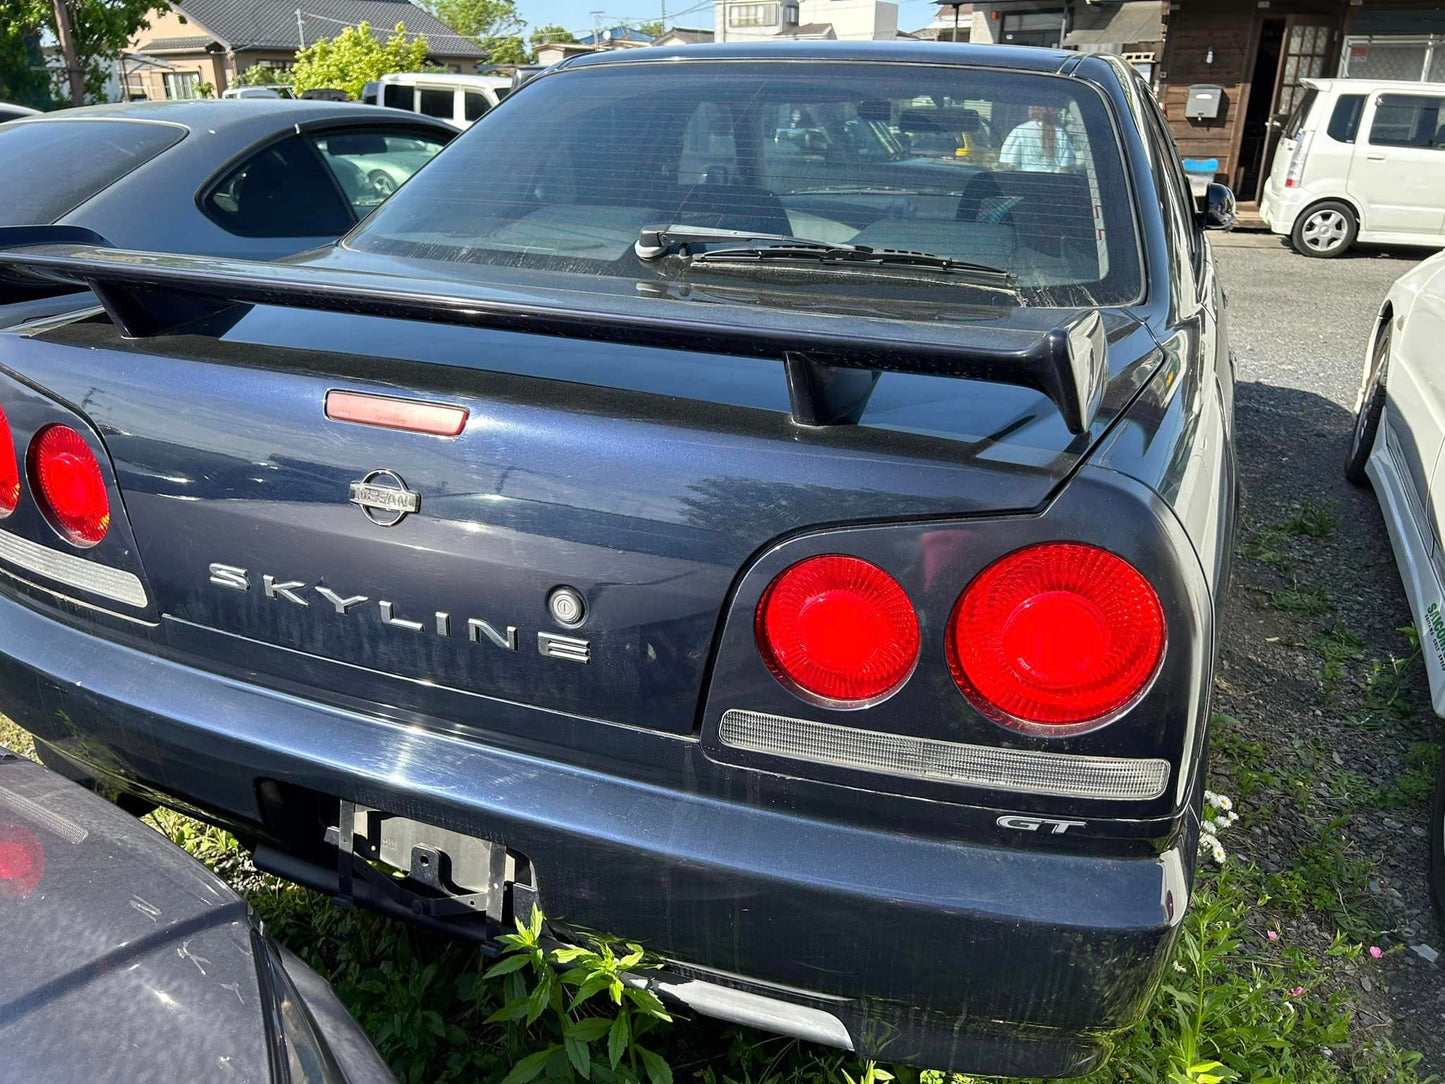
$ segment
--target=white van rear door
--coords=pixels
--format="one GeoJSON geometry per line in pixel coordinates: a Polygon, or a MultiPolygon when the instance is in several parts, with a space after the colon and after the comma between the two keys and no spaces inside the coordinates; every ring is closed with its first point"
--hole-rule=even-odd
{"type": "Polygon", "coordinates": [[[1426,243],[1445,232],[1445,95],[1391,92],[1374,94],[1357,140],[1347,190],[1361,208],[1361,229],[1370,233],[1407,234],[1417,236],[1426,243]]]}

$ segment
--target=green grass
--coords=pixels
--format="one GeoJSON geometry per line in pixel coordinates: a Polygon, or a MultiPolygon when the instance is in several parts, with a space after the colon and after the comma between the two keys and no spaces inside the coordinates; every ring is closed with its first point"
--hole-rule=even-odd
{"type": "Polygon", "coordinates": [[[1327,594],[1323,588],[1317,585],[1303,586],[1296,585],[1289,588],[1269,591],[1263,597],[1264,606],[1295,616],[1311,617],[1323,615],[1330,610],[1330,602],[1327,594]]]}

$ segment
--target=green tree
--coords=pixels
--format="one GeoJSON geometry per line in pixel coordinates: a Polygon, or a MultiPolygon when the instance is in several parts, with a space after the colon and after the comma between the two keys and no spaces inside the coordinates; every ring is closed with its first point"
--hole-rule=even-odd
{"type": "Polygon", "coordinates": [[[40,48],[38,33],[0,30],[0,100],[42,109],[52,108],[51,79],[40,48]]]}
{"type": "Polygon", "coordinates": [[[665,24],[660,20],[631,24],[634,29],[653,38],[661,36],[665,31],[665,24]]]}
{"type": "Polygon", "coordinates": [[[528,63],[532,58],[523,35],[526,24],[518,12],[515,0],[424,0],[424,6],[441,21],[464,36],[475,38],[488,55],[490,62],[496,64],[513,64],[528,63]]]}
{"type": "MultiPolygon", "coordinates": [[[[85,95],[98,98],[104,91],[109,64],[139,30],[147,27],[146,15],[153,9],[163,11],[170,7],[166,0],[63,0],[69,23],[76,64],[83,74],[85,95]]],[[[0,0],[0,41],[45,31],[53,38],[59,37],[53,0],[0,0]]],[[[76,105],[84,103],[75,100],[66,83],[62,93],[76,105]]],[[[8,71],[2,81],[9,83],[8,71]]]]}
{"type": "Polygon", "coordinates": [[[533,30],[530,35],[530,43],[534,46],[545,43],[575,43],[577,39],[575,35],[559,24],[546,24],[533,30]]]}
{"type": "Polygon", "coordinates": [[[441,21],[462,35],[482,39],[520,34],[526,25],[517,10],[515,0],[429,0],[423,5],[441,21]]]}
{"type": "Polygon", "coordinates": [[[312,88],[327,87],[345,90],[354,100],[360,98],[364,84],[388,73],[419,71],[425,64],[428,48],[425,36],[408,37],[403,24],[398,23],[392,36],[384,43],[373,34],[368,23],[363,22],[354,27],[346,27],[333,38],[322,38],[298,53],[291,75],[294,89],[298,94],[312,88]]]}
{"type": "Polygon", "coordinates": [[[273,68],[258,64],[253,64],[242,71],[235,81],[236,85],[243,86],[269,86],[289,82],[289,76],[273,68]]]}

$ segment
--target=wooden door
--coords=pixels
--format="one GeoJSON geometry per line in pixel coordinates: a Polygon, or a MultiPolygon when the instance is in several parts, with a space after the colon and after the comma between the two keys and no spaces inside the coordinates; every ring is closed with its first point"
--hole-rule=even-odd
{"type": "Polygon", "coordinates": [[[1334,15],[1292,14],[1287,16],[1280,61],[1277,71],[1261,166],[1255,192],[1248,194],[1258,201],[1269,173],[1272,156],[1284,123],[1304,93],[1303,79],[1322,78],[1333,71],[1337,57],[1336,27],[1338,19],[1334,15]]]}

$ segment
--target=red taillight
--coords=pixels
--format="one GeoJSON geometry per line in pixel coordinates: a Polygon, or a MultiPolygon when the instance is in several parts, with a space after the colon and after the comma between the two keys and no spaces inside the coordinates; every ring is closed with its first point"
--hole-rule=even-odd
{"type": "Polygon", "coordinates": [[[859,558],[837,555],[810,557],[790,567],[774,580],[759,603],[755,625],[756,639],[765,662],[779,680],[803,693],[837,705],[858,706],[873,702],[897,689],[912,672],[919,652],[919,630],[914,608],[900,585],[883,570],[859,558]]]}
{"type": "Polygon", "coordinates": [[[0,517],[8,516],[18,506],[20,491],[20,481],[18,463],[11,430],[3,408],[0,408],[0,517]]]}
{"type": "Polygon", "coordinates": [[[34,834],[22,826],[10,824],[0,824],[0,899],[22,899],[30,895],[42,878],[45,866],[44,848],[34,834]]]}
{"type": "Polygon", "coordinates": [[[1026,548],[1000,559],[975,578],[959,599],[948,627],[947,656],[956,682],[979,710],[1005,725],[1071,728],[1107,719],[1139,695],[1156,671],[1165,644],[1165,625],[1157,594],[1140,573],[1124,560],[1097,547],[1071,543],[1049,543],[1026,548]]]}
{"type": "Polygon", "coordinates": [[[61,536],[77,547],[90,547],[99,543],[106,533],[110,523],[110,511],[107,491],[99,463],[84,438],[75,430],[63,425],[51,425],[38,433],[31,445],[29,463],[33,494],[52,525],[61,536]]]}

